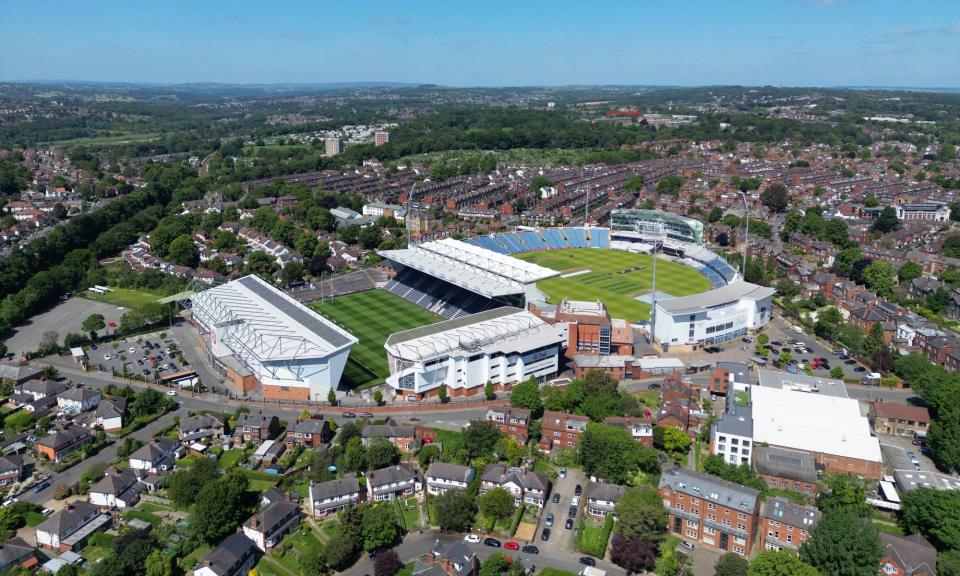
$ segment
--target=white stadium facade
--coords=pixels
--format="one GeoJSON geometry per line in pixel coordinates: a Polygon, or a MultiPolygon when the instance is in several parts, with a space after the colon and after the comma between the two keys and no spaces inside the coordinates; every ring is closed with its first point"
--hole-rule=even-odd
{"type": "Polygon", "coordinates": [[[708,346],[725,342],[754,332],[765,326],[771,319],[773,289],[746,282],[741,280],[704,293],[678,298],[657,301],[655,315],[654,336],[665,351],[679,347],[708,346]]]}
{"type": "Polygon", "coordinates": [[[237,393],[248,393],[260,387],[264,398],[311,401],[325,400],[330,389],[336,389],[347,361],[351,347],[358,341],[355,337],[256,276],[250,275],[219,286],[197,292],[190,299],[190,319],[197,328],[211,363],[225,376],[237,393]]]}

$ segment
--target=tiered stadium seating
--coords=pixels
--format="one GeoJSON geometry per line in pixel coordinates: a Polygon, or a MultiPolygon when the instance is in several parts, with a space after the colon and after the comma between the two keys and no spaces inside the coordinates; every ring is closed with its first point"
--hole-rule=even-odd
{"type": "Polygon", "coordinates": [[[517,235],[527,250],[545,250],[547,247],[539,233],[531,231],[518,232],[517,235]]]}
{"type": "Polygon", "coordinates": [[[502,305],[487,298],[455,286],[444,281],[412,269],[408,268],[403,270],[384,285],[384,289],[410,302],[429,310],[433,311],[447,319],[453,319],[502,305]]]}
{"type": "Polygon", "coordinates": [[[552,228],[545,231],[544,236],[547,249],[560,249],[569,248],[570,244],[564,236],[561,229],[552,228]]]}
{"type": "Polygon", "coordinates": [[[594,248],[605,248],[609,246],[609,229],[603,228],[590,228],[590,246],[594,248]]]}
{"type": "Polygon", "coordinates": [[[569,246],[573,248],[584,248],[589,247],[589,245],[584,228],[565,228],[566,235],[568,239],[569,246]]]}

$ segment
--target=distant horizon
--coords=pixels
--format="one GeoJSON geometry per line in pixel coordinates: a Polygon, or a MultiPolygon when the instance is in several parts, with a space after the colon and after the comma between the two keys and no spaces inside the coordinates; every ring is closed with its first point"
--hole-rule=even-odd
{"type": "Polygon", "coordinates": [[[162,3],[135,3],[105,0],[94,5],[58,0],[6,3],[0,25],[0,81],[29,78],[84,78],[88,81],[172,84],[211,82],[237,85],[342,82],[375,77],[377,82],[430,83],[453,87],[498,87],[587,85],[858,87],[960,88],[960,17],[955,0],[928,0],[920,6],[905,5],[899,0],[745,0],[733,4],[702,0],[632,3],[604,1],[584,3],[573,0],[493,0],[480,4],[453,4],[432,0],[405,3],[377,0],[359,3],[325,3],[291,0],[277,9],[249,0],[214,6],[174,0],[162,3]]]}

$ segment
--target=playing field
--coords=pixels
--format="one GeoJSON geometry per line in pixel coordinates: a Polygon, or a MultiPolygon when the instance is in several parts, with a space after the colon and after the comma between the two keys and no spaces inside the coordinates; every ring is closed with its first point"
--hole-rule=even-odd
{"type": "MultiPolygon", "coordinates": [[[[538,283],[538,288],[548,295],[550,303],[559,303],[564,297],[574,300],[599,301],[604,302],[612,318],[622,318],[632,322],[649,320],[650,305],[634,298],[650,292],[652,285],[652,257],[645,255],[606,249],[567,249],[522,253],[514,257],[562,272],[590,271],[567,277],[554,277],[538,283]]],[[[693,268],[661,258],[657,262],[657,292],[676,296],[684,296],[711,290],[710,282],[693,268]]]]}
{"type": "Polygon", "coordinates": [[[341,383],[341,387],[356,388],[367,388],[381,384],[389,374],[384,343],[389,334],[441,321],[442,318],[384,290],[371,290],[326,301],[313,303],[309,306],[352,333],[359,341],[351,350],[341,383]]]}

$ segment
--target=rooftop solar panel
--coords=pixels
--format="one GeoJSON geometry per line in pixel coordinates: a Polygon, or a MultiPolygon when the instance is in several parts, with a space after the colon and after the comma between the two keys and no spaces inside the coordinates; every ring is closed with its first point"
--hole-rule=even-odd
{"type": "Polygon", "coordinates": [[[236,281],[246,288],[327,342],[332,346],[338,348],[352,342],[347,337],[324,323],[263,284],[255,276],[247,276],[236,281]]]}

